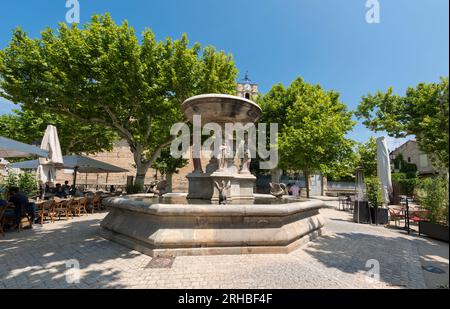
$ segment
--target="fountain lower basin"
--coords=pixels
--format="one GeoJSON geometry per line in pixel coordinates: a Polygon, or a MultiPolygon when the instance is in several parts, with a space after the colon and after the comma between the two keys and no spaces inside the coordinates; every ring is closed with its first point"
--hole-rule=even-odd
{"type": "Polygon", "coordinates": [[[117,197],[104,200],[104,204],[110,211],[101,224],[101,233],[104,238],[111,240],[151,256],[211,255],[224,254],[288,253],[322,234],[324,230],[324,220],[318,211],[326,205],[320,200],[292,201],[282,204],[233,204],[229,205],[175,204],[152,203],[135,197],[117,197]]]}

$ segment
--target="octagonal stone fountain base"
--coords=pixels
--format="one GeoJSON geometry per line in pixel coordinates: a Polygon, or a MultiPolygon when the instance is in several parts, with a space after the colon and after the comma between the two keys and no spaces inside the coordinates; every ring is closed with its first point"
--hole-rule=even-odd
{"type": "Polygon", "coordinates": [[[117,242],[130,248],[151,256],[209,255],[220,254],[288,253],[324,233],[324,220],[318,211],[324,206],[324,202],[318,200],[274,205],[200,205],[178,204],[152,204],[123,197],[106,199],[104,203],[110,211],[101,224],[101,234],[104,238],[117,242]]]}

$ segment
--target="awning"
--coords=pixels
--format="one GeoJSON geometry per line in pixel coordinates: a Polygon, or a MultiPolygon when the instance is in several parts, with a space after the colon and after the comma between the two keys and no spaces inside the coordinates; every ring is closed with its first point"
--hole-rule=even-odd
{"type": "Polygon", "coordinates": [[[10,139],[0,136],[0,157],[4,158],[19,157],[31,157],[29,156],[48,157],[48,152],[37,147],[23,143],[10,139]]]}
{"type": "MultiPolygon", "coordinates": [[[[117,173],[128,172],[128,170],[100,161],[85,156],[75,155],[70,155],[68,156],[63,156],[63,161],[64,163],[62,168],[67,169],[77,169],[78,172],[83,173],[117,173]]],[[[10,165],[11,168],[28,169],[37,169],[39,165],[39,160],[30,160],[28,161],[18,162],[10,165]]]]}

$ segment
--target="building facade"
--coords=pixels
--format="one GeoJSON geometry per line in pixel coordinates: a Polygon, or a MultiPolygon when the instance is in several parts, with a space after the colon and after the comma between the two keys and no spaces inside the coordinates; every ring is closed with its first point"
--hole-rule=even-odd
{"type": "Polygon", "coordinates": [[[246,72],[244,79],[239,81],[237,84],[236,95],[250,100],[256,100],[259,94],[258,85],[250,80],[248,74],[248,72],[246,72]]]}
{"type": "MultiPolygon", "coordinates": [[[[391,160],[393,160],[401,155],[404,161],[410,164],[414,164],[417,166],[417,170],[420,176],[424,176],[429,175],[436,174],[438,171],[433,165],[428,155],[420,150],[416,140],[409,140],[396,149],[391,152],[391,160]]],[[[398,172],[400,167],[394,167],[394,172],[398,172]]]]}

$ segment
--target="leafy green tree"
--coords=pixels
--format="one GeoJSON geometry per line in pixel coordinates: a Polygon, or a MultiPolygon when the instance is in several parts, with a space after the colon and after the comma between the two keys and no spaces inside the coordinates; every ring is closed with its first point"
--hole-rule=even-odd
{"type": "Polygon", "coordinates": [[[152,166],[155,170],[160,171],[161,174],[165,175],[168,182],[168,189],[170,193],[172,190],[172,178],[173,174],[179,173],[179,169],[187,165],[189,161],[185,159],[181,158],[175,158],[171,156],[169,147],[162,149],[160,156],[153,162],[152,166]]]}
{"type": "Polygon", "coordinates": [[[368,141],[364,143],[357,146],[356,153],[357,154],[356,167],[362,168],[366,177],[372,177],[377,175],[377,145],[375,137],[370,137],[368,141]]]}
{"type": "MultiPolygon", "coordinates": [[[[279,166],[283,169],[303,172],[307,181],[311,173],[317,171],[328,173],[339,166],[339,162],[346,162],[351,155],[354,142],[345,137],[346,133],[353,128],[352,114],[340,100],[338,92],[323,90],[320,85],[312,85],[305,82],[299,77],[286,89],[280,84],[273,87],[270,92],[259,100],[264,113],[262,121],[275,123],[279,123],[279,151],[280,159],[279,166]]],[[[307,195],[309,198],[309,181],[306,182],[307,195]]]]}
{"type": "Polygon", "coordinates": [[[447,180],[442,177],[430,177],[422,180],[420,186],[419,195],[419,199],[422,205],[425,209],[429,210],[428,218],[431,222],[438,223],[448,224],[449,202],[448,193],[447,180]]]}
{"type": "Polygon", "coordinates": [[[7,197],[8,189],[12,187],[18,187],[21,192],[28,196],[33,196],[39,193],[39,187],[35,173],[22,173],[18,174],[10,172],[5,176],[0,176],[0,197],[6,199],[7,197]]]}
{"type": "Polygon", "coordinates": [[[449,160],[449,92],[448,77],[442,77],[439,83],[420,83],[414,88],[411,87],[407,89],[405,96],[400,96],[393,93],[393,89],[389,88],[385,93],[378,91],[375,95],[369,94],[363,97],[356,114],[360,119],[364,119],[364,124],[370,129],[374,131],[387,131],[390,136],[397,137],[404,137],[410,135],[415,135],[419,146],[421,150],[428,154],[435,164],[448,168],[449,160]]]}
{"type": "Polygon", "coordinates": [[[382,197],[381,182],[380,178],[378,178],[377,176],[365,178],[365,182],[367,191],[367,198],[371,205],[371,207],[374,207],[379,204],[382,203],[382,197]]]}
{"type": "Polygon", "coordinates": [[[3,136],[27,143],[39,143],[42,139],[48,124],[51,124],[57,127],[61,148],[63,154],[82,153],[93,153],[112,150],[114,143],[118,136],[111,130],[100,125],[83,123],[65,115],[57,115],[44,112],[38,113],[31,110],[15,110],[13,114],[0,115],[0,130],[3,136]]]}
{"type": "Polygon", "coordinates": [[[111,129],[127,141],[133,154],[137,172],[135,182],[142,187],[146,173],[163,148],[171,143],[170,126],[176,122],[183,121],[183,116],[180,109],[181,103],[190,96],[203,93],[235,93],[237,70],[231,56],[217,51],[212,47],[201,48],[198,43],[190,47],[186,35],[175,41],[168,38],[164,41],[157,41],[150,28],[144,31],[140,43],[133,28],[126,21],[119,25],[115,24],[110,15],[94,16],[91,21],[81,28],[74,24],[71,28],[61,23],[57,32],[51,29],[44,30],[39,39],[31,39],[20,29],[15,29],[11,43],[0,54],[0,80],[1,96],[15,103],[22,103],[25,108],[35,111],[68,116],[76,120],[90,124],[95,124],[111,129]]]}

